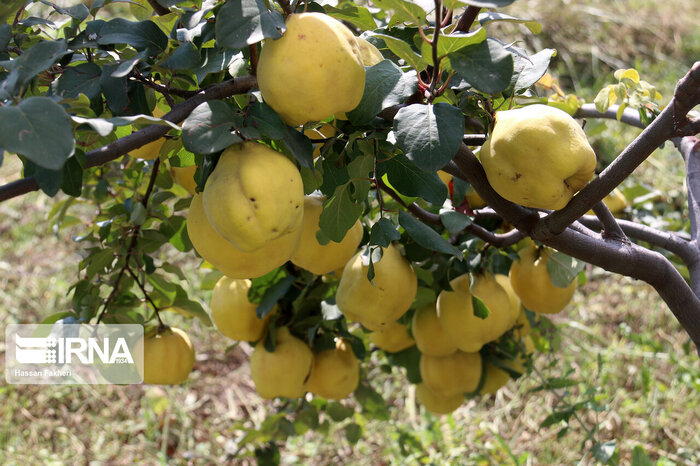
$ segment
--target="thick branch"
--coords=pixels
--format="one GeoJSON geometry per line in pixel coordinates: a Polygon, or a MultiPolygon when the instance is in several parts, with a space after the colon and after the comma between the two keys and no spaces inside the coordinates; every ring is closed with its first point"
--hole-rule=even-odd
{"type": "Polygon", "coordinates": [[[149,4],[157,15],[162,16],[166,15],[170,13],[170,11],[168,8],[164,7],[157,2],[157,0],[147,0],[149,4]]]}
{"type": "Polygon", "coordinates": [[[596,203],[600,201],[626,178],[658,147],[673,136],[677,136],[687,122],[686,116],[689,110],[700,102],[700,62],[697,62],[679,83],[676,88],[674,96],[669,104],[660,114],[605,170],[574,197],[564,209],[554,212],[543,220],[538,226],[537,236],[545,237],[562,232],[571,223],[582,216],[596,203]]]}
{"type": "MultiPolygon", "coordinates": [[[[232,95],[246,93],[257,85],[255,76],[245,76],[211,86],[176,106],[169,112],[163,116],[163,119],[176,123],[180,123],[200,104],[207,101],[225,98],[232,95]]],[[[144,145],[165,136],[170,128],[164,125],[149,125],[148,127],[123,137],[108,145],[86,153],[86,168],[102,165],[144,145]]],[[[0,202],[39,189],[38,185],[33,177],[28,177],[0,186],[0,202]]]]}
{"type": "Polygon", "coordinates": [[[471,26],[477,17],[479,12],[481,8],[474,6],[468,6],[465,11],[461,16],[458,22],[455,27],[454,32],[468,32],[471,26]]]}
{"type": "MultiPolygon", "coordinates": [[[[682,155],[686,163],[687,175],[686,175],[688,195],[688,202],[692,242],[697,252],[700,244],[700,230],[697,225],[700,220],[700,140],[694,136],[688,136],[681,139],[680,142],[674,141],[682,155]]],[[[688,264],[691,282],[696,295],[700,296],[700,260],[696,260],[692,263],[688,264]]]]}

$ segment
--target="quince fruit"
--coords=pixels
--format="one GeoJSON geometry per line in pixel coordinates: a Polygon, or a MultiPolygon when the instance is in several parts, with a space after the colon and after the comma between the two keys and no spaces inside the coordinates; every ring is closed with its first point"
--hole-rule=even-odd
{"type": "Polygon", "coordinates": [[[275,312],[275,308],[263,318],[259,318],[256,312],[257,304],[251,303],[248,299],[248,295],[251,285],[251,281],[246,279],[234,279],[224,276],[217,281],[212,293],[210,305],[211,309],[211,317],[217,328],[222,334],[234,340],[251,342],[259,340],[264,336],[269,320],[275,312]]]}
{"type": "Polygon", "coordinates": [[[324,275],[344,266],[356,252],[364,233],[360,219],[347,231],[345,236],[339,243],[331,241],[322,246],[318,241],[316,235],[319,230],[319,219],[323,209],[323,201],[317,197],[306,196],[304,200],[304,208],[301,239],[299,246],[291,259],[294,264],[317,275],[324,275]]]}
{"type": "Polygon", "coordinates": [[[242,279],[259,277],[286,263],[291,257],[298,246],[301,236],[301,228],[294,232],[289,233],[269,242],[261,248],[251,252],[245,252],[238,249],[214,230],[206,216],[201,193],[197,193],[192,199],[187,219],[187,229],[189,237],[195,249],[199,255],[228,277],[242,279]]]}
{"type": "Polygon", "coordinates": [[[141,345],[143,352],[143,366],[138,369],[142,373],[144,384],[165,384],[170,385],[183,383],[188,377],[193,368],[195,360],[195,352],[192,344],[187,334],[182,329],[171,327],[153,329],[145,334],[143,339],[137,343],[137,348],[141,345]]]}
{"type": "Polygon", "coordinates": [[[256,390],[260,397],[267,399],[271,399],[279,396],[283,397],[296,398],[302,397],[306,391],[306,384],[312,369],[314,357],[313,353],[307,344],[290,333],[287,327],[276,328],[276,343],[275,350],[270,352],[265,348],[263,340],[257,343],[250,358],[250,364],[251,376],[254,382],[256,390]]]}
{"type": "Polygon", "coordinates": [[[342,399],[347,397],[356,389],[359,382],[359,362],[347,341],[337,338],[335,349],[324,350],[315,355],[313,367],[307,385],[308,391],[316,395],[329,399],[342,399]]]}
{"type": "Polygon", "coordinates": [[[412,325],[412,331],[417,346],[421,353],[430,356],[447,356],[457,351],[457,347],[443,330],[439,321],[435,304],[433,303],[422,307],[416,310],[413,316],[412,325]]]}
{"type": "Polygon", "coordinates": [[[478,154],[489,182],[496,192],[506,199],[527,207],[557,210],[563,208],[578,191],[584,187],[593,176],[596,164],[596,156],[579,124],[566,112],[550,106],[538,104],[517,109],[497,112],[493,131],[478,154]]]}
{"type": "Polygon", "coordinates": [[[464,401],[464,394],[458,394],[447,397],[440,396],[431,391],[429,387],[423,382],[415,385],[416,393],[416,397],[420,404],[424,406],[431,413],[438,415],[448,414],[459,408],[464,401]]]}
{"type": "Polygon", "coordinates": [[[361,59],[365,67],[370,67],[375,65],[384,60],[384,58],[379,50],[374,45],[363,38],[357,37],[356,39],[358,43],[360,49],[361,59]]]}
{"type": "Polygon", "coordinates": [[[359,322],[367,328],[375,331],[383,329],[396,320],[408,310],[415,297],[417,290],[417,277],[409,261],[404,258],[397,247],[392,244],[386,248],[382,248],[383,255],[380,261],[373,263],[375,275],[372,283],[367,279],[368,265],[363,264],[363,257],[361,252],[356,253],[350,261],[346,264],[336,292],[336,303],[343,314],[350,319],[359,322]]]}
{"type": "Polygon", "coordinates": [[[396,353],[415,345],[415,342],[408,332],[408,327],[405,325],[398,322],[392,322],[383,329],[379,331],[372,332],[369,336],[369,340],[377,347],[387,352],[396,353]]]}
{"type": "Polygon", "coordinates": [[[264,99],[282,118],[289,126],[297,126],[307,122],[323,120],[339,112],[350,111],[358,105],[363,95],[365,79],[365,70],[358,41],[349,29],[339,21],[325,14],[312,12],[288,15],[286,22],[286,31],[280,39],[266,40],[261,51],[257,68],[258,85],[264,99]]]}
{"type": "Polygon", "coordinates": [[[546,247],[538,248],[532,243],[518,252],[521,260],[513,262],[509,275],[512,286],[525,307],[529,310],[540,313],[552,314],[560,312],[571,300],[576,288],[576,280],[574,280],[565,288],[558,287],[553,284],[547,270],[547,264],[550,259],[553,250],[546,247]]]}
{"type": "Polygon", "coordinates": [[[250,252],[261,248],[271,241],[293,232],[300,228],[302,223],[304,195],[301,176],[297,168],[288,158],[264,145],[252,142],[232,145],[223,152],[217,165],[207,180],[203,194],[204,208],[210,223],[220,235],[242,251],[250,252]]]}
{"type": "Polygon", "coordinates": [[[510,374],[505,370],[497,366],[487,362],[484,368],[485,372],[484,381],[479,394],[494,394],[510,380],[510,374]]]}
{"type": "Polygon", "coordinates": [[[474,285],[470,291],[470,274],[461,275],[450,282],[453,291],[444,290],[439,294],[437,302],[437,313],[441,326],[445,332],[460,350],[468,352],[475,352],[480,350],[483,345],[496,339],[512,328],[516,320],[519,307],[513,308],[515,304],[507,289],[492,275],[488,273],[475,275],[474,285]],[[472,295],[478,297],[489,310],[489,315],[485,318],[481,318],[475,315],[472,302],[472,295]]]}
{"type": "Polygon", "coordinates": [[[477,389],[482,373],[482,359],[478,352],[471,353],[461,351],[457,351],[451,355],[441,357],[422,355],[419,366],[422,380],[433,393],[442,397],[451,397],[459,394],[470,393],[477,389]]]}
{"type": "Polygon", "coordinates": [[[171,171],[173,179],[173,181],[181,186],[191,195],[195,194],[197,184],[194,179],[195,174],[197,169],[197,165],[192,165],[185,167],[171,167],[171,171]]]}

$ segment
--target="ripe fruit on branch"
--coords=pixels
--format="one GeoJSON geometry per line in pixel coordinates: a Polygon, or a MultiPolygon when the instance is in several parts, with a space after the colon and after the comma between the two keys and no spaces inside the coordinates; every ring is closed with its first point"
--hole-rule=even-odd
{"type": "Polygon", "coordinates": [[[210,224],[205,213],[202,200],[202,194],[198,193],[192,198],[187,219],[187,229],[189,237],[195,249],[199,255],[228,277],[240,279],[255,278],[262,276],[288,261],[298,246],[301,235],[301,228],[293,232],[271,241],[261,248],[251,252],[245,252],[238,249],[218,234],[210,224]]]}
{"type": "Polygon", "coordinates": [[[357,37],[356,39],[358,43],[360,51],[361,57],[362,62],[365,67],[373,66],[385,59],[384,58],[379,50],[374,45],[363,38],[357,37]]]}
{"type": "Polygon", "coordinates": [[[506,199],[528,207],[558,210],[564,207],[577,192],[584,187],[593,176],[596,164],[595,154],[579,124],[568,113],[550,106],[537,104],[517,109],[497,112],[494,129],[480,150],[479,156],[489,182],[496,192],[506,199]]]}
{"type": "Polygon", "coordinates": [[[351,229],[347,231],[345,236],[339,244],[331,240],[323,246],[318,242],[316,234],[319,230],[319,219],[323,209],[323,200],[313,196],[305,196],[304,201],[304,207],[301,240],[299,246],[291,259],[294,264],[317,275],[326,274],[344,266],[354,254],[363,236],[362,223],[358,219],[351,229]]]}
{"type": "Polygon", "coordinates": [[[413,335],[419,350],[423,354],[431,356],[447,356],[457,351],[457,347],[452,341],[442,328],[439,321],[435,304],[434,303],[421,307],[415,311],[412,322],[412,329],[413,335]]]}
{"type": "Polygon", "coordinates": [[[307,381],[313,365],[313,353],[306,343],[292,335],[286,327],[276,328],[276,346],[274,351],[270,352],[266,350],[262,341],[256,345],[250,359],[251,376],[255,384],[256,391],[262,398],[269,399],[279,396],[293,398],[298,398],[304,395],[307,381]]]}
{"type": "MultiPolygon", "coordinates": [[[[133,150],[128,153],[131,157],[146,160],[153,160],[159,157],[159,154],[162,147],[166,140],[165,136],[158,139],[133,150]]],[[[161,118],[165,113],[157,105],[152,112],[154,117],[161,118]]]]}
{"type": "Polygon", "coordinates": [[[280,39],[264,41],[257,67],[258,85],[264,99],[282,118],[289,126],[297,126],[310,121],[319,121],[338,113],[352,110],[360,103],[364,89],[365,71],[358,42],[350,30],[338,20],[321,13],[302,13],[289,15],[286,22],[287,29],[280,39]]]}
{"type": "Polygon", "coordinates": [[[219,279],[213,290],[211,298],[211,317],[217,328],[222,334],[234,340],[241,341],[256,341],[264,336],[269,320],[275,312],[275,308],[263,318],[259,318],[256,313],[257,304],[251,303],[248,299],[248,293],[251,286],[251,280],[235,279],[224,276],[219,279]]]}
{"type": "Polygon", "coordinates": [[[191,341],[185,332],[179,328],[169,327],[162,329],[153,329],[145,334],[143,339],[137,344],[143,346],[143,367],[139,369],[143,376],[144,383],[151,384],[181,384],[187,379],[194,365],[195,353],[191,341]]]}
{"type": "Polygon", "coordinates": [[[477,389],[482,374],[482,361],[479,352],[470,353],[458,351],[448,356],[440,357],[422,355],[420,361],[420,372],[422,380],[433,393],[442,397],[451,397],[459,394],[470,393],[477,389]]]}
{"type": "Polygon", "coordinates": [[[453,291],[444,290],[439,294],[437,302],[437,313],[441,326],[445,332],[460,350],[470,352],[479,351],[483,345],[496,339],[511,328],[516,321],[519,309],[506,288],[498,281],[489,273],[475,275],[473,287],[470,291],[470,274],[461,275],[450,282],[453,291]],[[489,314],[485,319],[475,315],[472,300],[472,294],[480,299],[489,310],[489,314]]]}
{"type": "Polygon", "coordinates": [[[335,349],[323,350],[314,356],[314,362],[307,386],[310,392],[328,399],[342,399],[347,397],[356,389],[359,382],[359,362],[347,341],[338,338],[335,349]]]}
{"type": "Polygon", "coordinates": [[[408,310],[415,297],[417,290],[417,277],[409,261],[404,258],[397,247],[392,244],[386,248],[382,248],[382,259],[373,264],[375,275],[373,279],[373,283],[368,280],[367,275],[369,266],[364,264],[362,253],[358,252],[345,266],[336,294],[336,303],[343,314],[350,319],[357,321],[370,330],[382,330],[395,321],[408,310]]]}
{"type": "Polygon", "coordinates": [[[553,284],[547,270],[547,264],[551,257],[553,249],[545,247],[539,248],[533,243],[519,251],[520,260],[513,262],[509,275],[513,288],[526,308],[535,312],[551,314],[560,312],[572,299],[576,286],[576,280],[574,280],[565,288],[558,287],[553,284]]]}
{"type": "Polygon", "coordinates": [[[430,412],[437,415],[448,414],[457,409],[464,401],[464,394],[458,394],[447,397],[440,396],[431,391],[426,384],[423,382],[416,385],[416,397],[419,403],[425,407],[430,412]]]}
{"type": "Polygon", "coordinates": [[[220,235],[242,251],[250,252],[261,248],[271,241],[293,232],[301,227],[304,196],[301,176],[297,168],[288,158],[264,145],[252,142],[232,145],[224,151],[217,165],[207,180],[203,195],[204,208],[210,223],[220,235]]]}
{"type": "Polygon", "coordinates": [[[484,381],[479,394],[494,394],[510,380],[510,374],[505,370],[488,362],[484,366],[485,374],[484,381]]]}
{"type": "Polygon", "coordinates": [[[379,331],[372,332],[369,336],[369,340],[376,346],[384,351],[393,353],[402,351],[416,344],[409,334],[407,326],[398,322],[392,322],[379,331]]]}

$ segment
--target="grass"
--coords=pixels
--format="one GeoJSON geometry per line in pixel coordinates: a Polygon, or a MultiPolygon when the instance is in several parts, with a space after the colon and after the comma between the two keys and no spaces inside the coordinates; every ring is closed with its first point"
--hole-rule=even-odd
{"type": "MultiPolygon", "coordinates": [[[[366,377],[390,405],[388,422],[378,421],[356,412],[349,421],[328,422],[328,434],[309,431],[289,438],[281,451],[282,463],[327,464],[510,464],[594,464],[597,460],[581,445],[593,429],[596,442],[617,441],[621,464],[630,464],[633,447],[641,445],[652,458],[690,465],[700,463],[699,404],[700,367],[675,319],[650,287],[594,269],[565,312],[552,318],[559,328],[559,349],[538,354],[533,375],[507,384],[497,395],[469,400],[455,414],[440,419],[425,413],[415,403],[415,394],[401,370],[383,371],[384,360],[375,352],[365,367],[366,377]],[[556,434],[568,425],[562,422],[543,429],[540,425],[550,414],[580,402],[587,404],[569,422],[567,434],[558,439],[556,434]],[[533,391],[544,379],[568,373],[575,385],[555,390],[533,391]],[[362,427],[358,443],[348,442],[345,429],[350,420],[362,427]]],[[[183,387],[111,386],[0,386],[0,461],[4,464],[254,464],[252,448],[242,446],[243,437],[263,425],[267,415],[288,409],[281,402],[262,402],[254,392],[247,365],[250,348],[245,344],[231,348],[224,337],[194,321],[169,313],[168,322],[188,329],[197,348],[197,363],[190,379],[183,387]]],[[[583,2],[521,1],[514,3],[505,13],[536,19],[544,25],[544,33],[527,42],[531,49],[555,46],[560,53],[552,68],[567,88],[591,99],[617,67],[637,66],[644,78],[658,85],[667,100],[675,82],[700,52],[700,36],[691,17],[693,3],[689,0],[673,0],[660,8],[653,2],[638,0],[610,3],[594,0],[583,2]]],[[[80,230],[72,227],[53,235],[46,219],[53,201],[37,192],[0,204],[0,323],[33,323],[71,305],[66,290],[75,279],[81,249],[69,238],[80,230]]],[[[629,184],[643,183],[658,189],[667,201],[678,202],[680,226],[685,219],[682,163],[674,152],[666,148],[644,164],[629,184]]],[[[614,156],[635,133],[621,131],[615,123],[606,124],[596,138],[603,151],[614,156]]],[[[190,290],[199,290],[200,279],[194,258],[182,256],[178,263],[191,279],[190,290]]],[[[7,156],[0,170],[0,183],[17,178],[19,163],[7,156]]],[[[205,303],[209,292],[194,292],[205,303]]],[[[352,398],[342,404],[355,407],[352,398]]]]}

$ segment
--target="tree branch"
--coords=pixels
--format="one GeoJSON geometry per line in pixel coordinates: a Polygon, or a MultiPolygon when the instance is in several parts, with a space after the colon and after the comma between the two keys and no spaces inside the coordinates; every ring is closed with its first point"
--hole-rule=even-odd
{"type": "Polygon", "coordinates": [[[480,7],[472,6],[471,5],[466,8],[465,12],[461,15],[459,20],[455,27],[454,32],[468,32],[471,26],[476,19],[481,9],[480,7]]]}
{"type": "MultiPolygon", "coordinates": [[[[588,103],[582,105],[577,111],[573,118],[597,118],[617,120],[617,112],[620,106],[616,105],[611,106],[607,111],[601,113],[596,109],[595,104],[588,103]]],[[[626,108],[623,112],[621,119],[619,121],[628,125],[643,129],[645,128],[638,114],[634,109],[626,108]]]]}
{"type": "Polygon", "coordinates": [[[164,7],[157,2],[157,0],[147,0],[149,4],[157,15],[162,16],[166,15],[170,13],[170,11],[168,8],[164,7]]]}
{"type": "Polygon", "coordinates": [[[571,223],[582,216],[596,203],[600,201],[626,178],[658,147],[672,137],[682,134],[684,126],[688,121],[686,116],[689,110],[700,102],[700,62],[696,62],[685,77],[681,79],[676,87],[674,96],[669,104],[648,127],[643,130],[602,173],[579,192],[564,209],[556,211],[546,217],[539,223],[536,235],[540,237],[546,237],[560,233],[571,223]]]}
{"type": "Polygon", "coordinates": [[[608,208],[603,201],[600,201],[593,206],[593,211],[600,221],[603,227],[602,236],[604,239],[609,238],[627,241],[627,237],[608,208]]]}
{"type": "MultiPolygon", "coordinates": [[[[174,107],[171,111],[164,115],[163,119],[176,123],[180,123],[200,104],[207,101],[225,98],[232,95],[246,93],[257,85],[256,78],[252,76],[244,76],[211,86],[205,89],[174,107]]],[[[135,149],[164,136],[169,131],[169,127],[164,125],[150,125],[143,129],[123,137],[108,145],[91,151],[86,154],[86,164],[85,169],[101,165],[113,160],[135,149]]],[[[40,189],[34,177],[28,177],[0,186],[0,202],[40,189]]]]}
{"type": "Polygon", "coordinates": [[[691,283],[696,294],[700,297],[700,261],[698,257],[700,254],[699,250],[700,242],[700,230],[697,225],[700,220],[700,140],[694,136],[686,136],[679,141],[674,139],[674,143],[684,158],[686,165],[686,180],[688,195],[688,202],[692,242],[695,247],[696,254],[695,261],[687,264],[690,275],[691,283]]]}

